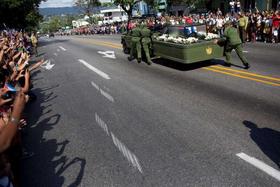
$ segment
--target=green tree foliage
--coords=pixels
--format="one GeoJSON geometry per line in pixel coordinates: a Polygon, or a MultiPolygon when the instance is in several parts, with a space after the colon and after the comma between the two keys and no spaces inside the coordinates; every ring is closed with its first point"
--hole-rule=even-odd
{"type": "Polygon", "coordinates": [[[210,1],[211,0],[167,0],[167,4],[170,6],[171,5],[187,5],[189,7],[194,7],[192,8],[198,7],[205,6],[206,3],[210,1]]]}
{"type": "Polygon", "coordinates": [[[37,26],[39,22],[42,18],[40,14],[39,13],[38,7],[42,0],[1,0],[0,5],[0,28],[2,28],[6,26],[10,28],[27,29],[32,29],[37,26]]]}
{"type": "MultiPolygon", "coordinates": [[[[210,0],[166,0],[166,2],[168,6],[169,7],[173,5],[186,5],[186,6],[195,8],[196,7],[202,7],[200,6],[204,7],[207,2],[212,1],[210,0]]],[[[151,7],[155,9],[157,9],[159,0],[158,1],[156,0],[145,0],[146,3],[151,7]]]]}
{"type": "Polygon", "coordinates": [[[85,15],[88,15],[90,17],[92,13],[94,7],[100,6],[101,4],[99,0],[75,0],[75,4],[74,2],[75,5],[83,10],[85,15]]]}
{"type": "Polygon", "coordinates": [[[49,22],[49,31],[52,32],[58,31],[62,26],[62,23],[59,17],[57,16],[56,16],[52,17],[52,18],[49,22]]]}
{"type": "Polygon", "coordinates": [[[61,29],[65,29],[67,27],[72,27],[72,21],[80,18],[79,17],[79,16],[70,15],[67,15],[63,16],[54,16],[50,17],[46,20],[40,23],[40,32],[43,33],[56,32],[60,30],[61,29]]]}
{"type": "Polygon", "coordinates": [[[104,2],[106,3],[102,3],[101,6],[104,7],[110,7],[114,5],[114,3],[108,2],[104,2]]]}
{"type": "Polygon", "coordinates": [[[131,19],[132,15],[132,11],[135,4],[141,1],[142,0],[114,0],[114,4],[116,5],[120,5],[123,10],[127,13],[129,21],[131,19]]]}

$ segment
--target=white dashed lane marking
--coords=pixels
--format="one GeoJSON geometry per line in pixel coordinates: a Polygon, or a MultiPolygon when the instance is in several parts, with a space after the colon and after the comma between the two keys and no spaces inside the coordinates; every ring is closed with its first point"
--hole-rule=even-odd
{"type": "Polygon", "coordinates": [[[111,131],[111,136],[114,144],[124,156],[133,166],[134,167],[138,169],[140,173],[144,173],[143,172],[141,165],[139,163],[138,158],[123,144],[111,131]]]}
{"type": "Polygon", "coordinates": [[[96,73],[103,78],[108,80],[112,78],[108,77],[110,76],[108,75],[102,71],[94,67],[85,61],[81,59],[78,59],[78,61],[89,69],[96,73]]]}
{"type": "Polygon", "coordinates": [[[97,123],[104,131],[108,136],[110,135],[109,132],[107,124],[95,113],[95,119],[97,123]]]}
{"type": "Polygon", "coordinates": [[[102,95],[107,99],[112,102],[114,102],[114,98],[108,93],[102,89],[95,83],[92,81],[91,83],[93,87],[97,89],[101,94],[102,95]]]}
{"type": "Polygon", "coordinates": [[[259,169],[266,173],[272,177],[278,180],[279,182],[280,180],[280,172],[277,170],[268,165],[261,161],[253,157],[249,156],[246,154],[241,152],[241,153],[236,154],[238,157],[249,163],[259,169]]]}
{"type": "Polygon", "coordinates": [[[123,143],[111,132],[110,131],[107,124],[95,113],[95,119],[99,127],[101,127],[104,132],[105,132],[107,136],[110,136],[113,142],[113,143],[116,147],[128,161],[128,162],[142,174],[143,174],[143,170],[138,159],[135,154],[130,151],[124,143],[123,143]]]}
{"type": "Polygon", "coordinates": [[[60,49],[64,51],[66,51],[66,49],[64,47],[60,46],[59,47],[60,49]]]}

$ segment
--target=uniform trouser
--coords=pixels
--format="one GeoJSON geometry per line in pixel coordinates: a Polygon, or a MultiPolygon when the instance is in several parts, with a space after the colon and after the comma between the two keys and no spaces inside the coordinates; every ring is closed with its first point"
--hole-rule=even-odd
{"type": "Polygon", "coordinates": [[[144,38],[142,40],[143,51],[144,50],[147,61],[147,62],[151,62],[150,53],[151,42],[149,38],[148,39],[144,38]]]}
{"type": "Polygon", "coordinates": [[[225,54],[227,63],[231,63],[231,54],[232,50],[235,50],[238,56],[244,65],[247,65],[248,63],[248,62],[244,56],[243,53],[242,44],[232,45],[227,44],[225,47],[225,54]]]}
{"type": "Polygon", "coordinates": [[[130,58],[133,58],[136,51],[137,59],[141,59],[141,44],[140,39],[138,40],[133,40],[132,38],[132,46],[130,52],[130,58]]]}
{"type": "Polygon", "coordinates": [[[240,38],[242,42],[243,43],[244,43],[246,38],[245,28],[243,27],[239,27],[239,32],[240,38]]]}
{"type": "Polygon", "coordinates": [[[37,55],[38,55],[37,46],[37,44],[33,44],[33,53],[37,55]]]}

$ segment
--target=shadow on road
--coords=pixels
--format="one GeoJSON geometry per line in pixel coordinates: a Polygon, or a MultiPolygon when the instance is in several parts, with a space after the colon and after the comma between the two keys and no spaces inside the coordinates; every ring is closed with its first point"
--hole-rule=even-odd
{"type": "Polygon", "coordinates": [[[181,71],[190,71],[205,67],[216,65],[220,65],[224,66],[225,64],[226,63],[222,60],[216,59],[205,61],[198,62],[190,64],[185,64],[169,60],[166,59],[162,59],[161,58],[153,60],[154,63],[171,68],[181,71]]]}
{"type": "Polygon", "coordinates": [[[41,40],[39,43],[39,47],[47,46],[50,45],[58,43],[63,43],[69,41],[68,39],[62,39],[56,40],[58,39],[53,39],[48,41],[46,40],[41,40]]]}
{"type": "Polygon", "coordinates": [[[280,132],[274,130],[269,128],[260,128],[255,124],[252,122],[248,121],[244,121],[243,123],[246,127],[250,129],[250,135],[252,139],[259,147],[263,152],[265,154],[280,168],[280,132]]]}
{"type": "MultiPolygon", "coordinates": [[[[67,175],[71,174],[71,178],[66,181],[68,185],[70,180],[73,182],[69,186],[79,186],[82,180],[86,163],[85,159],[76,157],[71,159],[64,154],[64,150],[70,142],[66,139],[62,141],[58,142],[57,139],[45,139],[44,134],[59,125],[61,114],[50,114],[52,113],[50,101],[54,102],[57,97],[54,90],[60,86],[56,84],[50,87],[38,88],[31,90],[37,95],[37,100],[33,103],[27,106],[27,112],[29,115],[28,121],[29,129],[27,129],[23,138],[27,148],[35,153],[35,154],[32,158],[22,161],[21,172],[21,182],[22,186],[51,186],[56,187],[61,186],[65,186],[65,171],[68,170],[67,175]]],[[[38,72],[31,76],[36,78],[38,72]]]]}

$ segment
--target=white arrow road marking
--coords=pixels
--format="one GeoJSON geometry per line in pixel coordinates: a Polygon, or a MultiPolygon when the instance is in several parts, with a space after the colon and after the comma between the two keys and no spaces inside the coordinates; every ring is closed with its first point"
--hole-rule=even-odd
{"type": "Polygon", "coordinates": [[[60,49],[64,51],[66,51],[66,49],[64,47],[60,46],[59,47],[60,49]]]}
{"type": "Polygon", "coordinates": [[[99,87],[99,86],[92,81],[91,83],[93,87],[97,89],[101,94],[102,95],[109,100],[109,101],[114,102],[114,98],[108,93],[100,88],[99,87]]]}
{"type": "Polygon", "coordinates": [[[55,65],[56,64],[51,64],[51,61],[49,60],[47,60],[40,66],[48,70],[51,70],[55,65]]]}
{"type": "Polygon", "coordinates": [[[115,52],[113,51],[98,51],[98,53],[104,55],[103,57],[106,58],[116,59],[115,52]]]}
{"type": "Polygon", "coordinates": [[[279,181],[280,181],[280,172],[277,170],[273,168],[261,161],[253,157],[249,156],[246,154],[241,152],[241,153],[236,154],[238,157],[253,165],[254,166],[263,171],[269,175],[273,177],[279,181]]]}
{"type": "Polygon", "coordinates": [[[110,76],[100,70],[94,67],[85,61],[81,59],[78,59],[78,61],[89,69],[93,71],[99,75],[99,76],[103,77],[103,78],[108,80],[112,78],[108,77],[110,76]]]}

